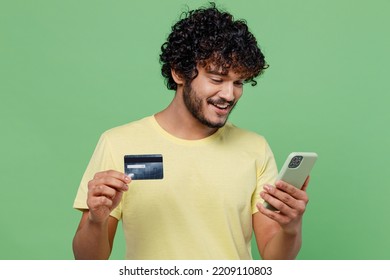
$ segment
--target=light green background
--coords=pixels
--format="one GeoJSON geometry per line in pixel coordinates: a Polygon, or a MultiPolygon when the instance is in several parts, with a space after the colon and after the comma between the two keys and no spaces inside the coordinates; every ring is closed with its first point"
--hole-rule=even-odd
{"type": "MultiPolygon", "coordinates": [[[[79,182],[100,134],[107,129],[154,113],[164,108],[174,95],[164,87],[158,60],[159,50],[172,25],[186,6],[197,8],[207,1],[166,1],[38,0],[34,1],[0,0],[0,119],[1,123],[0,168],[0,211],[1,219],[0,242],[0,259],[72,259],[71,242],[81,214],[71,208],[79,182]]],[[[390,259],[390,188],[388,180],[390,135],[389,128],[390,2],[386,0],[361,1],[357,0],[312,1],[308,0],[280,1],[253,0],[249,1],[217,1],[218,5],[232,12],[236,18],[245,18],[257,38],[271,66],[260,79],[257,87],[246,86],[244,96],[230,118],[235,124],[262,134],[269,140],[279,167],[290,151],[315,151],[320,155],[308,190],[310,201],[304,220],[304,243],[298,259],[390,259]]],[[[112,258],[121,259],[124,255],[123,235],[119,229],[112,258]]]]}

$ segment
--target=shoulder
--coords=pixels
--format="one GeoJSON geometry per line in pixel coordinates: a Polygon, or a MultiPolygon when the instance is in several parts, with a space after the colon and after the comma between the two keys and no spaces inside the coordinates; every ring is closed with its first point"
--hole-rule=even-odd
{"type": "Polygon", "coordinates": [[[229,122],[228,121],[224,127],[222,134],[226,137],[234,140],[235,141],[253,143],[261,144],[262,145],[267,144],[267,142],[264,136],[252,131],[248,130],[238,127],[233,124],[229,122]]]}
{"type": "Polygon", "coordinates": [[[130,136],[138,135],[143,132],[150,131],[151,125],[151,116],[136,120],[129,123],[125,124],[109,129],[102,133],[102,138],[114,139],[121,138],[126,138],[130,136]]]}
{"type": "Polygon", "coordinates": [[[260,166],[266,167],[269,160],[273,161],[274,156],[268,142],[264,136],[252,131],[240,128],[228,122],[224,127],[224,129],[221,134],[225,140],[222,142],[226,143],[230,151],[237,151],[242,154],[246,154],[255,157],[259,167],[260,166]]]}

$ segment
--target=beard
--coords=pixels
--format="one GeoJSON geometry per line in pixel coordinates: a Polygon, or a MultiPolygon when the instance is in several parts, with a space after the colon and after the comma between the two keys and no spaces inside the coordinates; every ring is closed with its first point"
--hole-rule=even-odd
{"type": "Polygon", "coordinates": [[[206,100],[207,104],[224,104],[228,103],[231,108],[229,112],[226,116],[221,116],[217,121],[213,121],[207,118],[205,114],[204,110],[202,106],[202,100],[197,96],[197,92],[191,87],[191,84],[188,85],[186,84],[183,89],[183,95],[184,103],[191,114],[196,119],[201,123],[206,126],[210,128],[220,128],[224,126],[227,121],[228,117],[233,109],[235,105],[235,101],[228,101],[222,98],[214,99],[210,98],[206,100]]]}

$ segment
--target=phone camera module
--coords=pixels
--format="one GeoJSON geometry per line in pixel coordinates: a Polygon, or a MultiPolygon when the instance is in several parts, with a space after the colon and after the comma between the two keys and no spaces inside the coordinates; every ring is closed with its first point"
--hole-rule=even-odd
{"type": "Polygon", "coordinates": [[[291,168],[297,168],[300,164],[303,158],[303,156],[294,156],[291,160],[288,167],[291,168]]]}

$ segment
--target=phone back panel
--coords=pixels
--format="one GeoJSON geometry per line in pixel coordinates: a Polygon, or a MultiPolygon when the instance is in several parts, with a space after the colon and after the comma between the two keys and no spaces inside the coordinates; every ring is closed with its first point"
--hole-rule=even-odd
{"type": "Polygon", "coordinates": [[[316,153],[308,152],[294,152],[289,155],[280,172],[277,178],[278,180],[282,180],[298,188],[302,187],[305,181],[318,157],[316,153]]]}

